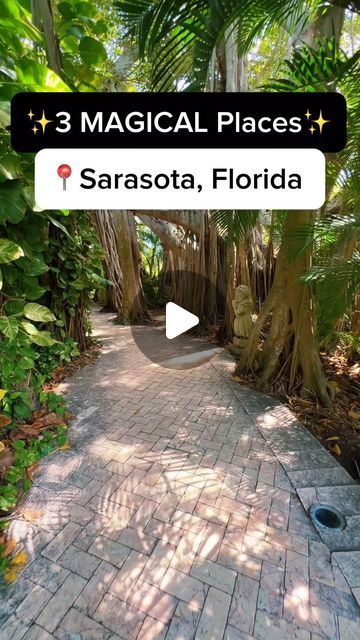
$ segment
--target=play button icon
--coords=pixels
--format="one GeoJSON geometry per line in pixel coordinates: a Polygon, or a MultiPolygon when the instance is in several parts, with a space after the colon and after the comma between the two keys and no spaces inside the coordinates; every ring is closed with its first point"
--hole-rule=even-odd
{"type": "MultiPolygon", "coordinates": [[[[131,325],[132,337],[138,349],[152,363],[165,369],[186,370],[202,366],[216,356],[221,351],[216,339],[216,333],[225,313],[225,290],[218,286],[217,282],[200,274],[184,270],[168,270],[161,273],[157,284],[151,288],[146,282],[149,299],[149,315],[145,322],[131,325]]],[[[134,317],[143,306],[143,291],[134,301],[134,317]]]]}
{"type": "Polygon", "coordinates": [[[184,333],[199,324],[199,318],[182,307],[172,302],[168,302],[166,305],[166,338],[171,340],[184,333]]]}

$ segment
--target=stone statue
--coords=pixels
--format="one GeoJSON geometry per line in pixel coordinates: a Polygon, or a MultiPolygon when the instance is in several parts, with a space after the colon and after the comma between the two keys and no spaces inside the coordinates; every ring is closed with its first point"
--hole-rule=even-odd
{"type": "Polygon", "coordinates": [[[232,302],[235,315],[234,324],[234,334],[233,343],[240,348],[245,346],[252,328],[252,318],[251,313],[253,306],[249,287],[245,285],[238,285],[235,290],[235,298],[232,302]]]}

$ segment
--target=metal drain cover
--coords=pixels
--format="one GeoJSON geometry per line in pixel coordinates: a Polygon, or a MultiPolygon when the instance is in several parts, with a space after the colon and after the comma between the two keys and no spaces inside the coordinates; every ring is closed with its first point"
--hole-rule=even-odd
{"type": "Polygon", "coordinates": [[[346,520],[343,514],[339,512],[336,508],[326,504],[315,504],[310,507],[309,512],[310,517],[315,526],[321,529],[329,531],[341,531],[345,529],[346,525],[346,520]]]}

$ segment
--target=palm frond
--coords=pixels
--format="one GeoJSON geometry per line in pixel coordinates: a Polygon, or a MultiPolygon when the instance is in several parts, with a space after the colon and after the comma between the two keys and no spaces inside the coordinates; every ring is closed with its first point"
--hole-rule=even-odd
{"type": "Polygon", "coordinates": [[[349,67],[356,61],[349,61],[339,48],[334,37],[324,38],[319,42],[319,47],[315,48],[308,45],[304,45],[299,49],[294,51],[292,57],[284,62],[285,77],[274,79],[262,88],[268,90],[277,91],[310,92],[334,90],[334,85],[339,83],[339,78],[348,71],[349,67]]]}
{"type": "Polygon", "coordinates": [[[293,30],[306,21],[322,0],[259,0],[255,3],[251,0],[139,0],[123,0],[115,3],[125,23],[132,32],[136,32],[140,57],[146,56],[156,71],[153,77],[153,88],[159,90],[174,90],[177,86],[176,80],[185,80],[186,89],[201,90],[206,86],[213,51],[218,43],[226,38],[231,30],[236,30],[240,56],[247,52],[256,38],[263,34],[275,24],[293,30]]]}
{"type": "Polygon", "coordinates": [[[211,224],[215,226],[220,236],[228,243],[238,243],[248,230],[251,230],[256,224],[259,215],[258,211],[250,210],[219,210],[215,211],[212,211],[210,215],[211,224]]]}
{"type": "Polygon", "coordinates": [[[333,332],[337,321],[344,316],[344,315],[351,306],[355,294],[360,288],[360,253],[356,251],[351,260],[345,261],[338,257],[329,262],[315,266],[303,277],[303,281],[308,284],[315,285],[317,305],[318,327],[318,332],[320,339],[328,338],[333,332]]]}

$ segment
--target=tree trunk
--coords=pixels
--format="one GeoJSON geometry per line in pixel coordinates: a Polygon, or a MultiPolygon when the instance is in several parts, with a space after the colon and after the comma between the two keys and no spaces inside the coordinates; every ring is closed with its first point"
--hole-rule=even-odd
{"type": "Polygon", "coordinates": [[[225,42],[223,38],[216,44],[216,69],[217,73],[215,78],[214,89],[217,92],[226,92],[226,53],[225,42]]]}
{"type": "Polygon", "coordinates": [[[115,321],[120,324],[141,324],[149,321],[149,319],[140,276],[140,257],[134,217],[132,213],[128,211],[113,211],[112,216],[113,222],[116,233],[118,253],[123,274],[123,292],[122,308],[115,321]]]}
{"type": "Polygon", "coordinates": [[[181,211],[177,212],[167,211],[140,212],[136,211],[137,216],[155,233],[166,248],[168,253],[167,269],[172,272],[166,284],[172,287],[172,301],[190,310],[200,318],[201,328],[215,323],[218,318],[217,291],[218,272],[217,268],[218,250],[218,239],[216,230],[213,225],[209,225],[209,213],[205,211],[181,211]]]}
{"type": "MultiPolygon", "coordinates": [[[[316,340],[314,299],[311,287],[301,284],[300,277],[311,264],[311,251],[303,249],[304,238],[299,231],[302,227],[309,234],[313,233],[313,213],[309,211],[291,211],[286,218],[278,257],[274,282],[260,312],[237,370],[242,371],[260,365],[260,370],[257,386],[262,390],[270,390],[280,384],[289,392],[300,386],[304,391],[313,394],[326,406],[331,406],[331,397],[320,359],[319,348],[316,340]],[[259,354],[258,345],[260,335],[270,315],[271,319],[270,329],[259,354]]],[[[299,36],[298,44],[305,43],[316,48],[322,37],[334,35],[339,41],[344,17],[344,7],[330,6],[325,10],[321,8],[314,21],[307,26],[299,36]]]]}
{"type": "Polygon", "coordinates": [[[51,0],[32,0],[32,10],[33,22],[36,27],[43,31],[49,67],[53,70],[60,76],[62,75],[61,55],[54,23],[54,21],[51,0]]]}
{"type": "Polygon", "coordinates": [[[93,218],[100,242],[104,251],[104,258],[106,277],[113,284],[106,286],[106,300],[103,310],[114,312],[120,315],[122,308],[122,304],[124,292],[123,287],[123,276],[119,259],[116,239],[114,231],[110,212],[106,210],[102,210],[93,212],[93,218]]]}
{"type": "Polygon", "coordinates": [[[313,21],[309,22],[299,35],[296,44],[306,44],[316,49],[324,37],[334,37],[337,42],[340,40],[341,33],[343,26],[345,14],[345,2],[343,6],[341,6],[341,1],[328,7],[321,6],[317,15],[313,21]]]}
{"type": "Polygon", "coordinates": [[[219,333],[219,337],[227,341],[231,341],[233,334],[234,313],[232,303],[233,298],[234,300],[235,284],[236,256],[235,247],[234,242],[229,242],[226,246],[226,286],[225,309],[224,321],[219,333]]]}
{"type": "Polygon", "coordinates": [[[248,256],[247,245],[247,240],[244,235],[240,240],[237,246],[236,255],[237,264],[236,269],[236,285],[243,284],[249,287],[250,291],[252,289],[252,285],[250,276],[248,256]]]}
{"type": "Polygon", "coordinates": [[[226,92],[242,92],[247,91],[248,87],[246,65],[246,58],[244,57],[239,58],[237,51],[237,30],[230,26],[225,35],[225,49],[226,71],[226,92]]]}
{"type": "MultiPolygon", "coordinates": [[[[239,58],[237,47],[237,30],[231,25],[227,30],[224,37],[224,59],[222,63],[225,75],[225,92],[237,92],[246,91],[248,87],[247,83],[246,58],[239,58]]],[[[220,332],[220,336],[228,340],[232,340],[234,315],[232,303],[236,281],[236,266],[237,252],[234,243],[229,243],[226,248],[227,281],[225,307],[225,314],[223,326],[220,332]]],[[[242,271],[247,267],[247,262],[245,252],[240,258],[242,271]]],[[[249,273],[245,277],[243,272],[241,277],[248,281],[249,273]]]]}
{"type": "Polygon", "coordinates": [[[219,316],[219,313],[217,301],[218,271],[218,236],[214,225],[209,224],[209,242],[207,266],[207,275],[209,284],[205,302],[205,311],[209,324],[215,324],[219,316]]]}
{"type": "Polygon", "coordinates": [[[352,315],[351,330],[352,333],[355,338],[360,338],[360,291],[355,295],[354,300],[354,307],[352,315]]]}
{"type": "Polygon", "coordinates": [[[258,340],[267,320],[271,314],[271,324],[269,333],[260,353],[261,367],[257,387],[262,390],[271,390],[281,380],[289,393],[298,386],[318,397],[328,407],[331,403],[326,380],[322,367],[316,338],[313,295],[311,288],[300,282],[300,277],[310,265],[310,252],[302,249],[306,240],[306,232],[312,234],[312,211],[292,211],[287,216],[284,227],[282,243],[279,253],[275,277],[272,288],[259,314],[247,347],[239,364],[237,370],[252,369],[259,358],[258,340]],[[299,233],[300,228],[304,228],[304,234],[299,233]],[[290,257],[297,256],[295,260],[290,257]]]}

